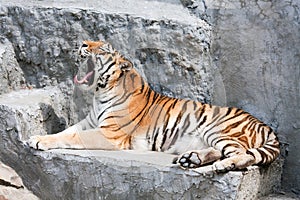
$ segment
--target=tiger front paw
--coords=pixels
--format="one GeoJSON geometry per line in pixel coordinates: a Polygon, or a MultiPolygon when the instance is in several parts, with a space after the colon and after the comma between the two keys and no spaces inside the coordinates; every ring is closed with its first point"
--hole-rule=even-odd
{"type": "Polygon", "coordinates": [[[202,162],[198,155],[198,153],[196,152],[191,151],[183,154],[174,160],[173,163],[178,163],[181,167],[185,169],[190,168],[196,168],[200,167],[202,162]]]}
{"type": "Polygon", "coordinates": [[[37,135],[35,136],[31,136],[27,142],[30,147],[38,150],[43,150],[43,151],[53,148],[52,142],[53,143],[49,138],[48,136],[43,136],[37,135]]]}

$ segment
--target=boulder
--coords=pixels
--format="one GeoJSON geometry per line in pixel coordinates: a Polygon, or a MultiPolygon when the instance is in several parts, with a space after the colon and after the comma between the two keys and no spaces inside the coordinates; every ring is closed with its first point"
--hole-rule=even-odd
{"type": "MultiPolygon", "coordinates": [[[[136,1],[132,0],[100,1],[79,2],[58,0],[54,2],[32,1],[2,0],[0,10],[0,77],[0,124],[0,160],[15,170],[22,179],[24,185],[41,199],[256,199],[280,188],[282,159],[266,167],[251,167],[247,170],[218,174],[212,172],[210,166],[197,170],[184,170],[170,164],[174,156],[155,152],[76,150],[54,150],[42,152],[31,149],[23,142],[31,136],[56,133],[77,122],[85,116],[91,103],[91,94],[83,92],[74,87],[72,80],[78,68],[76,51],[82,40],[92,40],[103,39],[110,42],[134,63],[139,72],[147,79],[153,89],[166,95],[184,98],[190,98],[204,102],[223,105],[240,97],[248,94],[240,91],[246,85],[246,81],[256,76],[256,72],[249,68],[231,70],[231,66],[240,67],[239,63],[231,64],[236,61],[234,56],[239,54],[238,42],[230,42],[236,30],[228,25],[230,32],[226,32],[226,18],[220,24],[218,12],[223,11],[222,17],[232,16],[231,11],[240,12],[234,6],[227,10],[221,10],[222,6],[206,4],[212,1],[136,1]],[[232,74],[239,74],[239,71],[247,71],[247,75],[241,80],[243,84],[233,85],[239,82],[231,80],[232,74]],[[221,71],[214,63],[220,65],[218,58],[229,66],[221,71]],[[226,59],[232,54],[232,59],[226,59]],[[222,36],[227,36],[225,41],[222,36]],[[226,96],[229,90],[229,98],[226,96]]],[[[248,111],[258,111],[252,107],[243,106],[248,111]]],[[[255,95],[261,96],[264,91],[259,91],[255,95]]],[[[252,81],[251,90],[256,82],[252,81]]],[[[260,44],[259,40],[254,44],[260,44]]]]}
{"type": "Polygon", "coordinates": [[[255,199],[279,189],[281,177],[281,163],[279,159],[271,165],[266,167],[250,167],[244,171],[235,171],[217,174],[212,171],[211,166],[193,170],[184,170],[176,165],[172,165],[173,155],[155,152],[118,151],[84,150],[64,150],[60,149],[47,151],[39,151],[29,148],[24,142],[30,135],[39,134],[46,134],[50,130],[63,128],[62,123],[58,116],[66,115],[62,99],[64,94],[57,88],[25,90],[0,96],[0,111],[1,115],[0,126],[0,145],[4,148],[0,148],[0,157],[2,161],[15,169],[23,180],[25,186],[42,199],[146,199],[249,199],[255,199]]]}

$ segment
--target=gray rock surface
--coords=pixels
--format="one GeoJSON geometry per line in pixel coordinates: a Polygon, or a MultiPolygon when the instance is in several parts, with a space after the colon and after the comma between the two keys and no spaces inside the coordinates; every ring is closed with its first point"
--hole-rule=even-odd
{"type": "Polygon", "coordinates": [[[40,199],[38,198],[34,195],[29,190],[25,188],[21,179],[17,173],[10,167],[0,162],[0,200],[36,200],[40,199]]]}
{"type": "Polygon", "coordinates": [[[282,153],[286,155],[286,160],[284,169],[283,182],[284,188],[297,194],[300,195],[300,120],[300,64],[300,1],[296,0],[286,1],[267,1],[259,0],[257,1],[206,1],[207,9],[207,13],[210,18],[211,23],[215,25],[213,29],[212,55],[222,77],[225,89],[227,105],[240,107],[258,117],[273,128],[278,134],[281,142],[283,146],[288,145],[288,148],[283,149],[282,153]]]}
{"type": "Polygon", "coordinates": [[[282,153],[287,156],[284,171],[283,184],[286,189],[300,195],[300,153],[300,136],[299,132],[300,128],[299,120],[300,116],[300,69],[299,65],[300,61],[300,0],[282,1],[278,0],[272,1],[259,0],[255,1],[227,0],[208,0],[204,1],[200,0],[181,0],[182,3],[190,10],[191,14],[205,20],[213,26],[212,30],[211,55],[223,81],[223,97],[226,99],[219,103],[242,108],[256,116],[272,127],[278,132],[282,145],[289,147],[283,149],[282,153]]]}
{"type": "Polygon", "coordinates": [[[24,188],[19,188],[19,189],[12,187],[7,187],[0,185],[0,200],[39,200],[39,198],[37,197],[28,190],[24,188]]]}
{"type": "Polygon", "coordinates": [[[22,180],[14,170],[10,167],[6,165],[1,162],[0,163],[0,183],[1,185],[5,184],[18,188],[20,188],[24,186],[22,180]],[[2,183],[4,184],[1,184],[2,183]]]}
{"type": "Polygon", "coordinates": [[[49,86],[72,79],[76,71],[76,50],[83,40],[89,39],[96,40],[100,38],[109,41],[118,49],[136,63],[141,73],[145,72],[148,81],[153,84],[155,88],[163,92],[173,91],[174,96],[189,97],[200,100],[211,101],[213,70],[210,65],[210,57],[208,53],[210,42],[210,26],[204,21],[192,16],[181,5],[159,2],[152,3],[145,1],[138,3],[132,0],[115,2],[116,7],[109,3],[93,1],[89,4],[70,1],[57,1],[53,3],[30,1],[26,2],[26,6],[18,1],[2,1],[5,6],[1,7],[1,33],[13,43],[16,55],[20,66],[25,72],[27,84],[37,87],[49,86]],[[168,76],[157,76],[158,69],[163,74],[168,76]],[[47,6],[56,6],[51,9],[47,6]],[[175,85],[174,80],[180,83],[175,85]]]}
{"type": "Polygon", "coordinates": [[[0,99],[0,111],[3,115],[0,121],[0,144],[4,147],[0,151],[1,160],[14,168],[23,179],[25,186],[31,190],[42,199],[146,199],[254,199],[278,189],[280,185],[281,164],[280,160],[265,168],[251,167],[246,171],[239,171],[220,174],[214,174],[210,165],[200,170],[184,170],[175,165],[171,165],[174,156],[157,152],[113,151],[87,150],[53,150],[44,152],[34,150],[23,144],[22,140],[36,133],[47,134],[47,123],[57,118],[43,115],[46,104],[52,109],[51,116],[64,115],[63,110],[60,109],[63,103],[58,106],[59,95],[63,93],[57,88],[25,90],[2,95],[0,99]]]}
{"type": "Polygon", "coordinates": [[[25,79],[24,74],[18,63],[18,62],[15,57],[15,53],[12,45],[7,39],[0,36],[0,46],[1,44],[0,53],[0,94],[6,93],[15,90],[26,87],[25,83],[26,83],[25,79]]]}
{"type": "MultiPolygon", "coordinates": [[[[29,108],[20,103],[19,108],[6,104],[0,105],[1,140],[5,151],[0,155],[0,159],[12,162],[10,166],[17,169],[19,174],[25,173],[14,160],[19,161],[33,154],[25,148],[17,140],[27,138],[32,134],[43,134],[56,132],[84,117],[87,112],[91,97],[73,86],[72,79],[77,70],[76,51],[82,40],[89,39],[104,39],[110,42],[132,60],[154,89],[167,95],[190,98],[222,105],[238,106],[255,115],[274,128],[278,132],[284,147],[289,144],[289,150],[284,170],[283,183],[287,189],[300,193],[299,162],[299,107],[300,95],[299,91],[300,67],[299,48],[300,44],[299,29],[299,1],[257,1],[253,2],[237,1],[208,1],[196,0],[138,1],[130,0],[77,2],[73,1],[36,1],[0,0],[0,77],[0,94],[24,88],[46,88],[46,92],[37,92],[37,101],[29,108]],[[16,153],[24,150],[23,154],[16,153]],[[44,102],[44,98],[49,100],[44,102]]],[[[17,100],[19,92],[1,96],[2,102],[17,100]]],[[[37,183],[49,181],[46,176],[33,178],[37,183]]],[[[38,155],[34,163],[42,162],[45,157],[38,155]]],[[[25,90],[21,95],[27,92],[35,94],[36,90],[25,90]]],[[[38,169],[41,174],[46,173],[42,169],[38,169]]],[[[24,101],[31,102],[31,98],[24,101]]],[[[56,151],[55,156],[59,156],[56,151]]]]}

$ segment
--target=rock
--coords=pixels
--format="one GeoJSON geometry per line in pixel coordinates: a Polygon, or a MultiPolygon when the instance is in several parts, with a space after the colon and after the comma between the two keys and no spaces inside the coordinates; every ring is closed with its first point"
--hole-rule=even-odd
{"type": "Polygon", "coordinates": [[[0,94],[2,94],[14,90],[26,87],[26,83],[25,79],[24,74],[17,61],[15,57],[15,55],[14,50],[12,45],[7,39],[0,36],[0,94]]]}
{"type": "MultiPolygon", "coordinates": [[[[237,198],[256,198],[278,188],[281,171],[280,162],[271,166],[267,169],[253,168],[247,172],[232,172],[225,174],[214,174],[208,173],[208,177],[196,171],[184,171],[168,166],[166,162],[160,164],[151,163],[146,159],[134,160],[131,152],[121,152],[65,151],[37,152],[27,148],[22,141],[35,134],[48,134],[56,132],[85,117],[92,95],[84,93],[73,86],[72,79],[77,70],[76,51],[82,40],[89,39],[104,39],[112,43],[115,47],[132,60],[140,72],[148,81],[154,89],[167,95],[184,98],[189,98],[219,105],[229,105],[241,107],[258,117],[279,131],[280,136],[288,135],[291,145],[284,179],[287,184],[297,188],[298,179],[297,147],[299,106],[298,102],[299,58],[298,50],[299,38],[295,33],[299,32],[298,2],[274,2],[192,1],[186,0],[162,1],[106,0],[100,1],[79,2],[58,0],[57,2],[2,0],[0,10],[0,76],[4,77],[0,82],[0,129],[0,160],[13,167],[22,178],[25,185],[36,194],[44,199],[66,198],[113,198],[132,197],[144,194],[151,198],[163,197],[212,199],[220,197],[237,198]],[[23,90],[6,94],[11,91],[22,89],[24,83],[27,88],[41,88],[30,90],[23,90]],[[174,181],[173,185],[164,181],[174,181]]],[[[163,155],[151,153],[155,158],[163,155]]],[[[166,161],[172,158],[165,156],[166,161]]]]}
{"type": "Polygon", "coordinates": [[[174,4],[155,1],[151,3],[144,1],[140,3],[131,0],[114,2],[115,7],[108,3],[93,1],[91,8],[86,4],[61,1],[57,1],[56,7],[49,8],[47,2],[29,2],[25,4],[18,2],[2,1],[0,26],[3,30],[2,35],[7,38],[14,46],[14,50],[20,66],[25,73],[25,77],[28,84],[37,87],[52,86],[72,79],[77,70],[76,51],[83,40],[90,39],[104,39],[109,42],[134,62],[139,70],[155,88],[161,92],[168,94],[171,89],[173,96],[185,98],[187,97],[204,101],[211,102],[211,97],[213,93],[214,77],[214,70],[211,66],[209,51],[211,40],[211,26],[204,21],[193,16],[181,6],[179,1],[174,4]],[[160,72],[163,76],[155,76],[160,72]],[[176,79],[177,84],[173,85],[176,79]]]}
{"type": "Polygon", "coordinates": [[[15,199],[22,200],[37,200],[40,199],[31,193],[23,184],[22,180],[17,173],[13,169],[6,165],[1,162],[0,163],[0,200],[17,200],[15,199]]]}
{"type": "Polygon", "coordinates": [[[47,90],[43,89],[25,90],[2,95],[0,99],[0,113],[2,113],[0,123],[0,145],[4,148],[0,148],[0,157],[2,161],[15,169],[21,177],[25,185],[39,197],[43,199],[143,199],[221,199],[225,198],[232,199],[254,199],[278,189],[280,185],[281,164],[280,160],[265,168],[251,167],[245,171],[236,171],[222,174],[216,174],[211,171],[211,166],[193,170],[184,170],[175,165],[171,165],[174,156],[157,152],[111,151],[89,150],[64,150],[60,149],[42,152],[31,149],[21,141],[27,139],[30,135],[47,133],[47,128],[58,124],[57,117],[50,118],[49,115],[43,115],[45,107],[50,112],[51,116],[66,115],[60,107],[64,106],[63,101],[58,105],[63,93],[57,88],[47,88],[47,90]]]}
{"type": "Polygon", "coordinates": [[[2,181],[2,183],[10,185],[15,187],[18,188],[24,187],[22,180],[14,170],[8,166],[0,162],[0,185],[2,181]]]}
{"type": "Polygon", "coordinates": [[[7,187],[0,185],[0,200],[39,200],[39,198],[37,197],[28,190],[23,188],[17,189],[13,187],[7,187]]]}

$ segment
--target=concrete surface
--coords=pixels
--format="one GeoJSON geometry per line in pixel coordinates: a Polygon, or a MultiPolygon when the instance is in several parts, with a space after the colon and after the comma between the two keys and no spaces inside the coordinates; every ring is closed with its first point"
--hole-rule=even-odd
{"type": "MultiPolygon", "coordinates": [[[[38,134],[37,129],[43,134],[56,132],[77,121],[85,115],[90,101],[90,95],[84,94],[73,86],[72,79],[77,69],[75,51],[83,39],[104,39],[110,42],[127,56],[134,61],[140,71],[157,91],[173,96],[190,98],[222,105],[238,106],[258,117],[277,131],[283,145],[283,154],[286,158],[282,185],[288,190],[299,195],[300,182],[299,135],[300,67],[299,49],[300,43],[299,13],[300,2],[295,0],[287,1],[229,1],[175,0],[159,1],[150,0],[136,1],[130,0],[78,2],[74,1],[34,1],[0,0],[0,82],[0,95],[15,90],[56,87],[55,91],[50,88],[51,99],[45,104],[35,104],[30,110],[22,106],[11,110],[9,106],[2,106],[1,117],[4,138],[0,142],[7,144],[3,149],[15,149],[6,142],[27,137],[31,134],[38,134]],[[12,123],[6,116],[19,119],[12,123]],[[11,133],[9,139],[3,130],[11,133]],[[52,120],[60,126],[53,125],[52,120]],[[32,114],[27,112],[33,109],[32,114]]],[[[8,158],[17,160],[24,157],[15,155],[14,151],[9,150],[0,156],[1,161],[8,158]]],[[[17,162],[13,162],[13,167],[17,168],[17,162]]],[[[13,93],[17,99],[19,93],[13,93]]],[[[11,97],[3,96],[11,101],[11,97]]]]}

